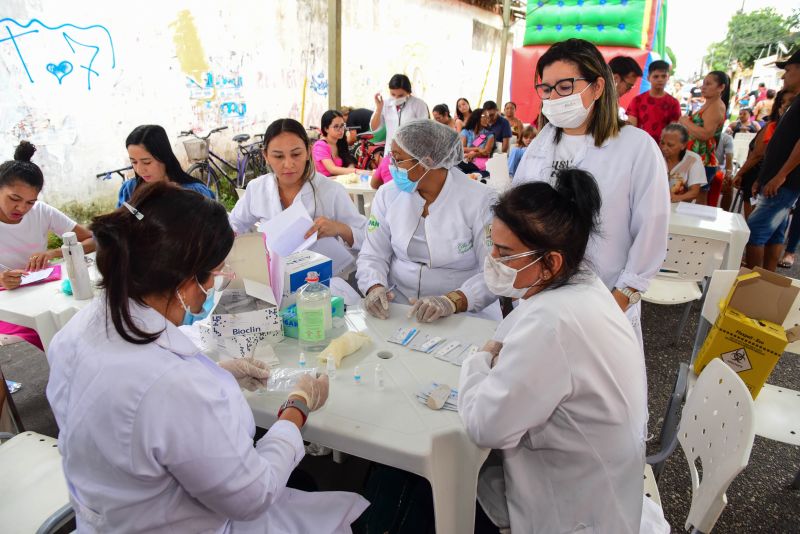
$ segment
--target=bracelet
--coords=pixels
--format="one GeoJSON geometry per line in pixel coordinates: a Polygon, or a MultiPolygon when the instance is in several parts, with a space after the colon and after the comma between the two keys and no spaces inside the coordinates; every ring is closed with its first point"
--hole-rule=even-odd
{"type": "Polygon", "coordinates": [[[298,390],[296,391],[292,391],[289,395],[289,397],[294,396],[301,397],[308,406],[310,406],[311,405],[309,397],[305,392],[298,390]]]}

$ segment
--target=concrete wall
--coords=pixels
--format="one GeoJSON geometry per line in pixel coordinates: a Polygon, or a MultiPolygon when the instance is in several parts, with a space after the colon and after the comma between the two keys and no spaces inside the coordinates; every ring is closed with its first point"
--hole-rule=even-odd
{"type": "MultiPolygon", "coordinates": [[[[240,0],[235,3],[143,0],[134,4],[99,1],[5,0],[0,8],[0,138],[0,159],[8,159],[20,138],[33,141],[40,149],[35,158],[46,174],[45,199],[55,204],[115,194],[121,182],[96,181],[94,174],[128,164],[123,140],[134,126],[145,123],[161,123],[173,137],[176,152],[185,162],[185,155],[177,135],[180,130],[228,125],[230,129],[214,136],[215,150],[232,154],[230,138],[236,132],[261,133],[269,122],[284,115],[299,119],[307,125],[316,124],[327,106],[327,2],[323,0],[240,0]]],[[[483,99],[495,99],[499,58],[499,34],[486,27],[501,28],[501,17],[453,0],[426,1],[343,0],[343,104],[372,108],[374,92],[387,91],[386,82],[396,71],[410,75],[416,93],[432,106],[443,101],[453,108],[458,97],[465,96],[475,105],[485,84],[483,99]]],[[[507,63],[506,88],[510,81],[510,58],[507,63]]],[[[508,50],[522,39],[520,30],[508,50]]]]}

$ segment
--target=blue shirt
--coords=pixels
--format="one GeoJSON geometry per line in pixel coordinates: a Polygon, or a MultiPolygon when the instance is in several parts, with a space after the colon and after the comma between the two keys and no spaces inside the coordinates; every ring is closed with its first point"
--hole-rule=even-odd
{"type": "Polygon", "coordinates": [[[513,135],[512,130],[510,124],[507,119],[499,115],[494,124],[488,127],[488,130],[492,132],[497,143],[502,143],[503,139],[511,138],[513,135]]]}
{"type": "Polygon", "coordinates": [[[522,158],[524,154],[527,147],[519,146],[512,149],[508,159],[508,164],[509,174],[513,177],[522,158]]]}
{"type": "MultiPolygon", "coordinates": [[[[117,206],[118,209],[125,202],[129,201],[132,196],[137,183],[137,179],[131,179],[124,182],[119,191],[117,206]]],[[[213,200],[216,200],[214,193],[205,185],[199,182],[190,182],[192,183],[180,184],[183,188],[195,191],[204,195],[213,200]]]]}
{"type": "MultiPolygon", "coordinates": [[[[477,136],[473,130],[462,129],[460,136],[466,138],[466,147],[475,147],[474,142],[477,136]]],[[[479,135],[485,135],[485,137],[477,148],[484,148],[490,139],[494,137],[491,131],[487,129],[482,129],[479,135]]]]}

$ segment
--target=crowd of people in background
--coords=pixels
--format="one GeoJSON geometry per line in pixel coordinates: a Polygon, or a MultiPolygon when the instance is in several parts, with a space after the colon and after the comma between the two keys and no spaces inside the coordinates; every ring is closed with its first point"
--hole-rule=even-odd
{"type": "MultiPolygon", "coordinates": [[[[276,425],[252,448],[252,421],[233,381],[222,388],[223,401],[209,395],[218,373],[229,373],[242,385],[265,380],[264,370],[249,361],[220,367],[201,359],[184,377],[159,358],[187,355],[178,326],[203,317],[211,289],[237,234],[248,232],[299,202],[314,220],[306,235],[339,242],[351,256],[366,312],[378,319],[389,318],[391,301],[411,305],[409,317],[427,323],[464,312],[500,320],[497,335],[463,365],[458,408],[468,434],[476,444],[502,451],[499,462],[514,471],[499,502],[480,500],[494,527],[565,532],[590,524],[597,532],[638,532],[642,509],[642,475],[647,418],[640,298],[660,268],[666,251],[671,202],[693,202],[730,209],[733,187],[740,191],[751,232],[744,264],[773,270],[792,265],[800,233],[800,217],[790,217],[800,194],[800,50],[776,65],[785,71],[782,88],[760,87],[735,99],[738,120],[731,121],[732,82],[727,73],[713,70],[689,90],[686,105],[669,93],[670,64],[657,59],[645,67],[649,89],[621,102],[646,73],[633,58],[622,56],[606,61],[594,44],[576,38],[552,45],[537,61],[534,90],[542,110],[526,125],[514,102],[485,101],[474,109],[465,97],[429,108],[403,73],[390,77],[387,96],[375,93],[375,109],[348,108],[323,112],[316,141],[295,119],[277,119],[266,129],[262,148],[270,172],[251,181],[229,214],[218,205],[208,187],[182,170],[162,126],[136,126],[124,143],[136,177],[121,186],[117,211],[96,218],[88,230],[37,199],[45,177],[31,160],[35,147],[23,141],[12,160],[0,165],[0,285],[15,290],[26,271],[41,268],[60,251],[46,251],[47,232],[74,231],[88,253],[99,243],[97,261],[106,292],[55,337],[50,355],[54,379],[47,392],[63,434],[75,437],[62,451],[73,494],[104,508],[104,520],[131,530],[152,528],[169,516],[176,531],[188,525],[216,530],[232,522],[259,519],[305,525],[306,531],[337,532],[365,511],[366,501],[353,495],[295,493],[290,497],[311,507],[325,499],[330,505],[325,519],[278,506],[287,494],[277,493],[303,453],[301,429],[309,413],[326,403],[328,379],[309,377],[293,392],[276,425]],[[128,375],[138,377],[132,398],[104,397],[103,389],[89,392],[98,421],[121,419],[101,414],[147,410],[146,427],[119,422],[128,448],[151,446],[150,439],[167,439],[166,456],[140,465],[116,454],[92,455],[94,434],[70,401],[70,361],[91,361],[77,372],[85,382],[107,379],[123,389],[128,375]],[[131,508],[122,495],[93,493],[100,472],[114,473],[106,483],[117,488],[140,487],[155,495],[166,486],[174,509],[154,517],[144,501],[131,508]],[[337,176],[363,174],[377,191],[368,217],[358,212],[337,176]],[[480,183],[493,180],[486,164],[497,154],[506,155],[513,189],[501,195],[480,183]],[[360,170],[353,151],[363,134],[376,144],[382,130],[383,153],[360,170]],[[198,426],[164,395],[179,392],[213,416],[198,426]],[[749,155],[734,174],[734,142],[739,135],[752,135],[749,155]],[[230,450],[204,449],[202,430],[231,436],[230,450]],[[120,372],[99,365],[95,346],[121,355],[120,372]],[[244,464],[257,467],[269,489],[235,476],[244,464]],[[210,490],[199,484],[206,466],[220,479],[238,483],[210,490]],[[96,326],[101,317],[113,317],[114,329],[107,334],[96,326]],[[204,227],[180,215],[194,210],[203,215],[204,227]],[[501,310],[499,297],[518,300],[516,308],[501,310]],[[80,340],[84,331],[93,331],[92,344],[80,340]],[[601,398],[606,410],[586,409],[601,398]],[[174,417],[186,422],[167,431],[174,417]],[[535,446],[522,437],[535,432],[535,446]],[[155,363],[138,366],[144,355],[155,363]],[[204,505],[192,498],[202,492],[204,505]]],[[[0,332],[36,338],[31,330],[0,322],[0,332]]]]}

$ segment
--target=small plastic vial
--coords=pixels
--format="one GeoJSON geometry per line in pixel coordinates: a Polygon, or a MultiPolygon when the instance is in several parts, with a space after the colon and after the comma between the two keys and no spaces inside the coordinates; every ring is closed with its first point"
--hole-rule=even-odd
{"type": "Polygon", "coordinates": [[[378,363],[375,368],[375,382],[376,388],[380,389],[384,389],[384,372],[382,366],[378,363]]]}
{"type": "Polygon", "coordinates": [[[305,353],[301,351],[298,360],[298,364],[301,369],[305,369],[306,365],[306,360],[305,353]]]}
{"type": "Polygon", "coordinates": [[[329,379],[335,379],[336,375],[336,371],[335,360],[333,356],[328,353],[326,360],[326,369],[329,379]]]}
{"type": "Polygon", "coordinates": [[[361,384],[361,374],[359,366],[355,366],[354,371],[354,380],[356,384],[361,384]]]}

